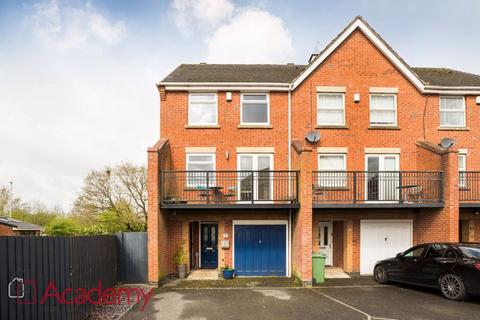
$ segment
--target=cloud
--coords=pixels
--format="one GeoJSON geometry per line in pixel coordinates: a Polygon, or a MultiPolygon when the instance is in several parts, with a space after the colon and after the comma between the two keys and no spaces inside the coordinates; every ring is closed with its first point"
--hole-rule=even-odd
{"type": "Polygon", "coordinates": [[[207,47],[207,61],[217,63],[275,63],[290,62],[294,55],[294,51],[290,32],[280,17],[276,16],[265,10],[266,2],[261,0],[253,7],[240,7],[228,0],[172,0],[170,7],[170,16],[178,30],[185,35],[189,35],[194,32],[201,37],[203,37],[207,47]]]}
{"type": "Polygon", "coordinates": [[[221,26],[206,40],[208,50],[207,57],[207,62],[224,63],[273,63],[290,62],[294,55],[291,36],[282,19],[266,11],[256,8],[248,8],[240,10],[229,23],[221,26]]]}
{"type": "Polygon", "coordinates": [[[31,13],[26,18],[26,22],[32,26],[34,34],[38,37],[57,47],[65,49],[91,48],[97,45],[109,45],[117,43],[125,37],[126,33],[126,28],[123,21],[110,21],[102,15],[88,2],[84,5],[76,7],[65,5],[61,5],[58,0],[51,0],[38,3],[32,6],[31,13]]]}
{"type": "Polygon", "coordinates": [[[185,34],[189,34],[195,29],[202,29],[202,30],[215,28],[227,19],[231,17],[234,11],[235,5],[228,0],[173,0],[171,4],[171,12],[170,14],[175,24],[180,31],[185,34]]]}

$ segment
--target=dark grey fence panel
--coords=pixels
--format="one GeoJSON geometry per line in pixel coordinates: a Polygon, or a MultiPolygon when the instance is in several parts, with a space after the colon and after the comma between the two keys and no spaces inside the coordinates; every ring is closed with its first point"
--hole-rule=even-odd
{"type": "Polygon", "coordinates": [[[127,233],[116,233],[119,250],[119,280],[123,283],[147,283],[148,274],[147,236],[146,232],[129,232],[127,233]]]}
{"type": "MultiPolygon", "coordinates": [[[[58,303],[54,298],[48,298],[43,304],[41,299],[50,282],[53,283],[58,291],[62,292],[67,288],[83,288],[87,290],[98,287],[100,280],[103,288],[115,286],[118,278],[117,261],[117,245],[115,236],[50,237],[42,237],[24,236],[6,237],[0,236],[0,319],[18,319],[81,320],[86,318],[93,306],[88,303],[82,305],[58,303]],[[8,284],[15,278],[22,278],[25,285],[24,297],[20,300],[9,298],[8,284]]],[[[65,297],[69,300],[73,295],[65,297]]]]}

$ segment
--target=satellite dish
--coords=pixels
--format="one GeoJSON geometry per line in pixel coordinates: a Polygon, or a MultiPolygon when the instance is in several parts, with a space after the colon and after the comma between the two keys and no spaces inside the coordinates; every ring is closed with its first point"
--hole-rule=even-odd
{"type": "Polygon", "coordinates": [[[442,146],[444,148],[449,148],[453,146],[456,142],[455,139],[451,138],[443,138],[440,142],[440,146],[442,146]]]}
{"type": "Polygon", "coordinates": [[[306,140],[311,143],[314,143],[320,140],[320,133],[319,133],[315,131],[311,131],[307,133],[305,137],[306,140]]]}

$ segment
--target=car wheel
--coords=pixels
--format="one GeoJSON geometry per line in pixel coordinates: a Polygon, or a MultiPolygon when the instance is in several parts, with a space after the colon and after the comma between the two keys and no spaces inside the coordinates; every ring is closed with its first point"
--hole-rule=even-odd
{"type": "Polygon", "coordinates": [[[377,283],[384,284],[388,283],[387,273],[385,268],[381,265],[377,265],[374,270],[374,277],[377,283]]]}
{"type": "Polygon", "coordinates": [[[446,274],[441,277],[440,282],[440,286],[442,293],[447,299],[456,300],[464,300],[466,297],[466,291],[465,286],[463,280],[459,276],[452,274],[446,274]]]}

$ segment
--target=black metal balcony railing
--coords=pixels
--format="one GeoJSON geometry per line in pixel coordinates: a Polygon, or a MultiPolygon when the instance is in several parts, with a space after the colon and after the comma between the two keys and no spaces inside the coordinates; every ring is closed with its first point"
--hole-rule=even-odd
{"type": "Polygon", "coordinates": [[[461,171],[459,179],[459,198],[460,202],[470,202],[468,203],[480,202],[480,171],[461,171]]]}
{"type": "Polygon", "coordinates": [[[443,172],[397,171],[382,171],[378,172],[356,171],[318,171],[313,173],[313,203],[321,205],[334,204],[363,204],[386,203],[408,204],[415,205],[438,204],[443,203],[443,172]]]}
{"type": "Polygon", "coordinates": [[[161,171],[161,185],[162,203],[167,205],[190,204],[288,204],[298,203],[298,171],[161,171]]]}

